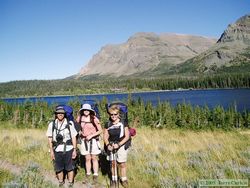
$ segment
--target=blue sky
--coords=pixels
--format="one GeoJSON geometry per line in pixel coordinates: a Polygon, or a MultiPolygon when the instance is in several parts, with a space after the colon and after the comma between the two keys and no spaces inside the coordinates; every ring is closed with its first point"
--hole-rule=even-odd
{"type": "Polygon", "coordinates": [[[14,80],[53,79],[58,79],[67,77],[77,73],[91,58],[95,54],[106,44],[117,44],[126,42],[129,37],[138,32],[171,33],[189,34],[219,38],[222,33],[230,23],[232,23],[242,16],[250,13],[250,0],[0,0],[0,78],[0,82],[6,82],[14,80]]]}

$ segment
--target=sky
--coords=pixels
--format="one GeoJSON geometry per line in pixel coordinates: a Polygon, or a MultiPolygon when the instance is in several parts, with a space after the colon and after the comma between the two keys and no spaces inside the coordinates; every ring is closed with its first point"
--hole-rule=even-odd
{"type": "Polygon", "coordinates": [[[119,44],[124,43],[133,35],[138,32],[170,33],[187,34],[210,37],[219,38],[227,26],[246,14],[250,14],[250,0],[0,0],[0,83],[18,80],[38,80],[61,79],[78,73],[99,50],[104,46],[108,44],[119,44]]]}

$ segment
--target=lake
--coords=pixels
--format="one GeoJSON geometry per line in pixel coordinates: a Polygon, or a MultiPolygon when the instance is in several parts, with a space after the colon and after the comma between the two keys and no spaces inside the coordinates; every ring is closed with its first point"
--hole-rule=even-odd
{"type": "Polygon", "coordinates": [[[250,110],[250,89],[210,89],[206,90],[190,90],[168,91],[141,92],[128,94],[125,93],[121,94],[102,94],[90,95],[68,96],[57,96],[41,97],[19,98],[7,98],[1,99],[7,102],[14,103],[22,103],[26,101],[30,101],[34,102],[39,101],[45,101],[49,104],[55,103],[60,104],[65,104],[71,100],[95,100],[99,101],[106,97],[109,102],[120,100],[118,101],[125,101],[130,94],[133,100],[138,100],[139,97],[145,102],[151,102],[155,106],[160,102],[168,101],[170,104],[175,106],[176,104],[186,102],[184,103],[189,103],[194,106],[198,105],[199,106],[203,106],[207,105],[210,108],[220,105],[226,109],[231,106],[236,104],[237,110],[242,111],[245,109],[250,110]]]}

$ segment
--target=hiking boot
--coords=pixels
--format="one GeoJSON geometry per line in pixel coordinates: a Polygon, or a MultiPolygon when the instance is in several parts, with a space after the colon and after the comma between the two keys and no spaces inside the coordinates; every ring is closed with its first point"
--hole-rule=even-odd
{"type": "Polygon", "coordinates": [[[112,180],[110,186],[110,188],[115,188],[117,183],[119,183],[112,180]]]}
{"type": "Polygon", "coordinates": [[[128,187],[128,181],[126,180],[122,181],[121,180],[121,185],[126,188],[128,187]]]}
{"type": "Polygon", "coordinates": [[[98,176],[97,175],[93,175],[93,183],[96,184],[98,183],[98,176]]]}
{"type": "Polygon", "coordinates": [[[85,184],[86,184],[90,183],[90,179],[91,175],[86,175],[82,183],[85,184]]]}
{"type": "Polygon", "coordinates": [[[72,188],[74,184],[73,182],[69,182],[68,187],[68,188],[72,188]]]}
{"type": "Polygon", "coordinates": [[[64,186],[64,181],[58,183],[60,184],[57,186],[62,187],[64,186]]]}

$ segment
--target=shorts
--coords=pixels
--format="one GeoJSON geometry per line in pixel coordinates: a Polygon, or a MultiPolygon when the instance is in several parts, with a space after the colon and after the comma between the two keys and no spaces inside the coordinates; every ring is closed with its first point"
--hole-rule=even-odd
{"type": "Polygon", "coordinates": [[[116,159],[118,161],[116,162],[122,163],[127,161],[128,149],[125,150],[125,145],[124,145],[120,147],[116,153],[112,153],[111,151],[111,154],[107,156],[107,160],[111,161],[116,159]]]}
{"type": "Polygon", "coordinates": [[[73,149],[64,153],[65,152],[55,152],[54,168],[56,172],[60,172],[64,170],[68,171],[68,172],[73,170],[74,168],[72,157],[73,149]]]}
{"type": "Polygon", "coordinates": [[[101,153],[101,151],[100,142],[95,139],[91,139],[90,141],[87,141],[83,139],[81,141],[81,145],[80,143],[79,148],[81,155],[89,155],[87,154],[97,155],[101,153]]]}

